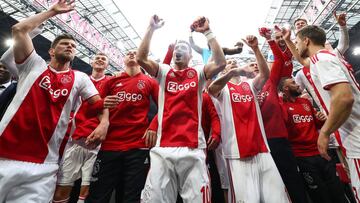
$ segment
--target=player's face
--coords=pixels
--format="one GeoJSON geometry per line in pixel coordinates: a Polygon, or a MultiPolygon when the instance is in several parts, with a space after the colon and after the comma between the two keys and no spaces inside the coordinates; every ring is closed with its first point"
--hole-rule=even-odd
{"type": "Polygon", "coordinates": [[[293,80],[295,79],[289,78],[291,79],[286,79],[286,81],[284,83],[284,90],[288,91],[288,92],[291,96],[296,97],[301,95],[301,91],[300,86],[293,80]]]}
{"type": "Polygon", "coordinates": [[[303,20],[298,20],[295,24],[295,30],[297,31],[306,26],[307,24],[307,22],[303,20]]]}
{"type": "Polygon", "coordinates": [[[53,55],[57,61],[62,62],[60,63],[65,63],[73,60],[75,56],[76,52],[76,44],[74,40],[70,39],[61,39],[54,48],[51,48],[50,53],[51,51],[51,55],[53,55]]]}
{"type": "Polygon", "coordinates": [[[303,58],[309,57],[308,56],[308,39],[306,38],[302,39],[298,36],[297,35],[295,42],[296,48],[299,53],[299,55],[303,58]]]}
{"type": "Polygon", "coordinates": [[[236,60],[232,59],[228,59],[227,62],[227,64],[222,72],[222,74],[225,74],[230,70],[238,67],[237,62],[236,60]]]}
{"type": "Polygon", "coordinates": [[[128,51],[125,56],[124,58],[124,62],[126,66],[135,66],[137,65],[136,56],[137,52],[134,50],[130,51],[128,51]]]}
{"type": "Polygon", "coordinates": [[[247,76],[248,78],[252,78],[256,77],[259,72],[258,65],[256,62],[251,62],[249,63],[248,63],[247,67],[244,68],[245,72],[246,70],[247,76]]]}
{"type": "Polygon", "coordinates": [[[2,84],[6,82],[10,79],[10,74],[6,67],[2,64],[0,62],[0,84],[2,84]]]}
{"type": "Polygon", "coordinates": [[[107,56],[99,54],[100,55],[95,55],[91,64],[93,69],[101,70],[105,70],[107,67],[109,62],[107,56]]]}
{"type": "Polygon", "coordinates": [[[280,46],[278,47],[285,47],[286,45],[285,41],[284,40],[281,32],[275,32],[275,39],[276,43],[280,46]]]}
{"type": "Polygon", "coordinates": [[[191,58],[190,49],[189,45],[185,43],[181,42],[180,42],[176,44],[174,48],[173,57],[174,63],[180,65],[188,65],[189,62],[191,58]]]}

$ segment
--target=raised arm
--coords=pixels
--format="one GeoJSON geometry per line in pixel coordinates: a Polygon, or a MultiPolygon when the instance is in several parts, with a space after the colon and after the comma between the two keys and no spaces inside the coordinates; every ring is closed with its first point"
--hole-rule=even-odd
{"type": "Polygon", "coordinates": [[[255,55],[259,70],[259,74],[254,78],[254,86],[256,90],[261,90],[267,80],[268,80],[269,76],[269,69],[267,65],[266,61],[260,50],[259,46],[258,45],[258,41],[256,37],[252,35],[248,35],[246,38],[246,40],[243,40],[253,51],[255,55]]]}
{"type": "Polygon", "coordinates": [[[29,35],[29,33],[45,21],[54,16],[58,14],[65,13],[73,10],[75,5],[74,4],[74,0],[68,2],[65,0],[59,0],[56,4],[49,8],[49,10],[43,12],[32,16],[25,19],[16,24],[12,28],[12,32],[13,40],[15,41],[13,49],[15,62],[20,63],[24,61],[31,53],[34,49],[31,38],[29,35]]]}
{"type": "Polygon", "coordinates": [[[199,53],[201,56],[203,51],[202,48],[196,45],[193,39],[192,32],[194,31],[191,31],[189,35],[189,42],[192,48],[193,49],[198,53],[199,53]]]}
{"type": "Polygon", "coordinates": [[[337,45],[336,49],[343,55],[349,47],[349,35],[348,30],[346,24],[346,13],[343,13],[339,15],[336,14],[336,12],[334,12],[334,16],[336,20],[339,25],[340,29],[340,33],[338,45],[337,45]]]}
{"type": "MultiPolygon", "coordinates": [[[[18,78],[18,70],[15,63],[14,56],[13,47],[10,47],[1,57],[0,61],[7,67],[13,78],[19,79],[18,78]]],[[[38,35],[42,32],[42,26],[36,28],[29,33],[30,38],[32,39],[38,35]]]]}
{"type": "Polygon", "coordinates": [[[291,40],[290,38],[291,34],[291,31],[289,29],[283,28],[282,27],[282,31],[283,37],[287,46],[296,60],[304,66],[306,67],[310,67],[310,59],[308,58],[302,58],[298,52],[295,45],[291,40]]]}
{"type": "Polygon", "coordinates": [[[157,16],[158,15],[153,15],[150,20],[150,23],[147,29],[144,37],[138,49],[137,57],[137,61],[139,65],[145,69],[150,75],[155,76],[156,76],[159,68],[159,64],[152,60],[148,58],[149,51],[150,47],[150,43],[154,32],[156,29],[160,28],[164,25],[164,21],[157,16]]]}
{"type": "Polygon", "coordinates": [[[192,29],[193,29],[197,32],[203,33],[207,39],[207,40],[212,52],[212,61],[206,65],[205,65],[204,69],[205,75],[207,79],[211,79],[214,75],[216,75],[224,69],[226,65],[226,62],[224,54],[222,50],[215,37],[215,36],[210,28],[208,19],[204,17],[199,17],[192,25],[192,29]]]}
{"type": "Polygon", "coordinates": [[[209,94],[210,94],[215,97],[218,97],[221,91],[225,86],[227,83],[227,82],[231,80],[231,78],[239,76],[245,76],[246,74],[246,73],[243,69],[243,67],[237,67],[237,65],[233,63],[228,63],[225,69],[228,70],[225,74],[220,75],[220,77],[218,78],[210,84],[208,90],[209,94]]]}
{"type": "Polygon", "coordinates": [[[242,42],[238,42],[236,43],[234,48],[228,48],[224,47],[222,48],[224,55],[231,55],[240,54],[242,52],[243,48],[243,44],[242,42]]]}

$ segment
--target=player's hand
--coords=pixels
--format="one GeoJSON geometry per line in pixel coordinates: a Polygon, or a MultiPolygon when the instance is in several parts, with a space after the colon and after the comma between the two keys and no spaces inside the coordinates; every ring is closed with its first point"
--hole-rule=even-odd
{"type": "Polygon", "coordinates": [[[327,116],[321,112],[317,112],[315,116],[316,116],[317,119],[321,121],[325,121],[327,118],[327,116]]]}
{"type": "Polygon", "coordinates": [[[174,51],[175,46],[177,42],[177,41],[176,39],[175,43],[173,43],[169,44],[168,49],[169,50],[172,52],[174,51]]]}
{"type": "Polygon", "coordinates": [[[105,140],[108,128],[108,125],[100,123],[96,128],[87,138],[85,142],[86,147],[92,149],[96,148],[103,140],[105,140]]]}
{"type": "Polygon", "coordinates": [[[333,15],[337,22],[340,26],[346,26],[346,13],[342,13],[339,15],[336,14],[336,10],[335,12],[334,10],[333,15]]]}
{"type": "Polygon", "coordinates": [[[117,106],[120,102],[120,98],[118,96],[114,95],[108,95],[110,96],[106,96],[104,99],[104,108],[113,108],[117,107],[117,106]]]}
{"type": "Polygon", "coordinates": [[[281,27],[281,32],[284,40],[286,40],[290,41],[291,39],[290,40],[291,34],[291,30],[288,28],[283,27],[282,29],[281,27]]]}
{"type": "Polygon", "coordinates": [[[202,16],[203,17],[198,17],[192,24],[190,27],[192,31],[194,31],[198,32],[203,33],[211,28],[209,26],[209,21],[206,17],[202,16]]]}
{"type": "Polygon", "coordinates": [[[247,37],[246,35],[246,39],[242,39],[244,43],[248,45],[248,46],[254,50],[254,49],[258,48],[258,41],[256,36],[252,35],[248,35],[247,37]]]}
{"type": "Polygon", "coordinates": [[[217,148],[220,142],[220,141],[212,136],[211,135],[208,139],[207,144],[207,148],[209,151],[213,150],[217,148]]]}
{"type": "Polygon", "coordinates": [[[320,130],[320,131],[317,143],[319,152],[320,152],[321,157],[322,157],[327,160],[331,160],[331,158],[328,154],[327,150],[328,150],[329,139],[329,135],[327,135],[320,130]]]}
{"type": "Polygon", "coordinates": [[[145,139],[145,143],[146,147],[151,148],[155,146],[156,145],[157,137],[157,132],[152,130],[149,130],[149,129],[143,134],[145,135],[141,138],[145,139]]]}
{"type": "Polygon", "coordinates": [[[59,14],[69,12],[73,10],[74,10],[75,6],[74,2],[76,1],[74,0],[70,0],[72,1],[67,2],[67,0],[59,0],[57,3],[52,6],[51,6],[49,10],[51,10],[55,12],[57,14],[59,14]]]}
{"type": "Polygon", "coordinates": [[[160,28],[164,25],[165,21],[157,16],[158,15],[153,15],[150,20],[150,27],[155,30],[160,28]]]}
{"type": "Polygon", "coordinates": [[[271,29],[264,27],[262,27],[258,29],[260,36],[264,37],[266,40],[271,40],[271,36],[272,32],[271,29]]]}

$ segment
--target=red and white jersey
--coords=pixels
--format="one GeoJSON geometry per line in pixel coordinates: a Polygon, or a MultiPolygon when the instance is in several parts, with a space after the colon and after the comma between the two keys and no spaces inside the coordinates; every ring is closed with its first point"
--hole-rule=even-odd
{"type": "Polygon", "coordinates": [[[223,88],[220,94],[217,98],[218,102],[214,102],[218,112],[221,120],[221,139],[223,144],[224,158],[242,158],[254,156],[263,152],[269,152],[267,141],[260,109],[253,86],[253,80],[247,80],[238,84],[234,84],[230,82],[223,88]]]}
{"type": "Polygon", "coordinates": [[[321,105],[328,114],[330,107],[330,94],[328,90],[334,85],[341,83],[349,83],[352,89],[354,97],[354,102],[351,114],[347,120],[339,129],[341,140],[341,145],[345,147],[346,153],[347,158],[360,158],[360,89],[359,85],[356,81],[354,76],[352,70],[337,57],[337,55],[326,50],[320,50],[319,52],[311,57],[311,61],[310,70],[311,76],[314,86],[313,86],[315,91],[319,92],[320,98],[322,102],[321,105]]]}
{"type": "MultiPolygon", "coordinates": [[[[88,109],[90,104],[86,101],[82,101],[81,105],[75,116],[75,130],[72,135],[72,139],[77,140],[81,138],[85,138],[92,133],[99,123],[97,116],[89,116],[87,112],[88,109]]],[[[98,91],[100,92],[101,88],[103,87],[105,82],[111,78],[112,77],[106,76],[104,74],[104,76],[98,79],[94,79],[91,75],[90,78],[91,80],[95,86],[98,91]]]]}
{"type": "Polygon", "coordinates": [[[175,147],[206,148],[206,144],[204,134],[201,126],[202,104],[202,91],[204,88],[206,79],[205,78],[203,67],[197,68],[190,67],[183,70],[176,70],[165,64],[161,64],[157,74],[157,78],[160,87],[158,109],[158,126],[156,146],[165,147],[175,147]]]}
{"type": "Polygon", "coordinates": [[[80,95],[85,100],[99,93],[98,92],[86,74],[76,71],[70,69],[66,71],[58,72],[48,66],[45,62],[34,50],[29,57],[21,64],[17,64],[19,71],[19,80],[16,94],[1,122],[0,129],[0,157],[3,158],[29,162],[42,163],[58,163],[59,149],[67,129],[69,122],[70,113],[74,108],[77,99],[80,95]]]}
{"type": "Polygon", "coordinates": [[[109,95],[117,95],[120,100],[116,108],[109,109],[109,120],[110,124],[106,138],[102,143],[101,150],[116,151],[126,151],[131,149],[146,148],[144,140],[142,138],[147,128],[149,123],[147,115],[150,107],[150,95],[156,102],[158,95],[158,85],[156,81],[150,77],[142,73],[141,72],[133,76],[129,76],[126,72],[122,72],[119,76],[112,78],[105,83],[100,91],[102,98],[104,98],[109,95]]]}
{"type": "Polygon", "coordinates": [[[321,127],[323,123],[316,118],[316,112],[308,99],[298,97],[294,102],[289,101],[281,103],[282,105],[289,134],[288,138],[291,144],[293,152],[296,157],[306,157],[320,154],[317,147],[318,131],[317,129],[321,127]]]}

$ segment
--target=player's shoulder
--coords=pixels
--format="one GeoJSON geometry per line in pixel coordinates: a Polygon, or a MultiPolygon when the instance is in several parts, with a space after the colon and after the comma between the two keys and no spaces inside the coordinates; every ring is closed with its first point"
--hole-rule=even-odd
{"type": "Polygon", "coordinates": [[[329,61],[336,60],[337,58],[336,54],[327,50],[320,50],[319,52],[311,57],[310,58],[310,59],[314,64],[318,62],[319,61],[329,61]]]}

